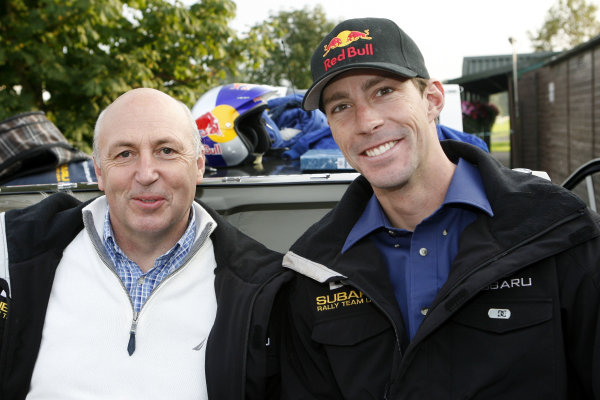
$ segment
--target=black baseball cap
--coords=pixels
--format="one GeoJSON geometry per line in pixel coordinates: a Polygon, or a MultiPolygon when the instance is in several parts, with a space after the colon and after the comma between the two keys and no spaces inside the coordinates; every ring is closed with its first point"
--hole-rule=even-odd
{"type": "Polygon", "coordinates": [[[307,111],[319,108],[322,91],[327,84],[335,77],[341,73],[353,69],[374,69],[391,72],[407,78],[419,77],[429,79],[429,74],[426,68],[422,54],[414,41],[391,20],[382,18],[359,18],[344,21],[337,25],[323,40],[312,55],[311,62],[311,71],[314,82],[304,95],[302,106],[307,111]]]}

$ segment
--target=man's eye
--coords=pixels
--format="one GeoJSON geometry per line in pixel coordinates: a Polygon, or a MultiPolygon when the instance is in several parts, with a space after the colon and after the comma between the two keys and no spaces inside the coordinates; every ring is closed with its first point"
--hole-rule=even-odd
{"type": "Polygon", "coordinates": [[[170,148],[166,147],[161,149],[161,152],[166,155],[170,155],[174,153],[174,150],[170,148]]]}
{"type": "Polygon", "coordinates": [[[120,153],[119,152],[118,157],[123,158],[129,158],[127,157],[131,156],[131,152],[129,151],[124,151],[120,153]]]}
{"type": "Polygon", "coordinates": [[[349,106],[346,104],[338,104],[331,108],[331,113],[337,113],[342,111],[348,108],[349,106]]]}
{"type": "Polygon", "coordinates": [[[393,92],[393,89],[389,87],[384,87],[386,88],[382,88],[377,91],[377,95],[380,96],[388,94],[393,92]]]}

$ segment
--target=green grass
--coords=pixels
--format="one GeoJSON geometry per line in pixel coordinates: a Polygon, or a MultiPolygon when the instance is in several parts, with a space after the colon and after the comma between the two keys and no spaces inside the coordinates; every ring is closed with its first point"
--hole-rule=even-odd
{"type": "Polygon", "coordinates": [[[510,122],[508,117],[498,117],[492,127],[491,138],[491,152],[510,152],[510,122]]]}
{"type": "Polygon", "coordinates": [[[509,152],[510,150],[510,143],[508,142],[495,142],[497,143],[492,142],[491,145],[491,152],[509,152]]]}

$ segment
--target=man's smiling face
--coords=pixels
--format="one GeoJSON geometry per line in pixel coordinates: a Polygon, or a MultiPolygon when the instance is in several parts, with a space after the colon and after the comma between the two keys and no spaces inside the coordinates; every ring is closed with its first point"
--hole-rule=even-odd
{"type": "Polygon", "coordinates": [[[185,231],[191,206],[195,193],[196,185],[201,182],[204,165],[203,157],[197,158],[189,124],[183,109],[176,101],[157,91],[142,91],[129,93],[111,105],[102,121],[98,141],[98,159],[96,165],[99,188],[105,192],[110,209],[111,224],[117,238],[123,235],[152,238],[177,239],[185,231]]]}
{"type": "Polygon", "coordinates": [[[388,190],[402,187],[412,179],[418,176],[420,165],[426,157],[430,141],[438,139],[430,134],[429,126],[433,117],[427,94],[427,88],[423,94],[412,81],[398,78],[389,74],[372,70],[359,70],[345,74],[328,84],[322,93],[323,106],[334,138],[349,163],[369,181],[373,187],[388,190]]]}

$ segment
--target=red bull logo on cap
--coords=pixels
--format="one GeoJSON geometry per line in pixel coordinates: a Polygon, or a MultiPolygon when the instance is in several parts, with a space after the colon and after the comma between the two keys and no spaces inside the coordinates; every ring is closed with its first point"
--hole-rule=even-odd
{"type": "Polygon", "coordinates": [[[327,56],[331,50],[338,48],[342,48],[340,53],[336,57],[332,57],[325,60],[324,61],[325,72],[336,64],[336,63],[352,57],[368,55],[373,55],[373,48],[372,44],[368,43],[361,47],[354,46],[346,47],[355,42],[361,40],[370,40],[373,38],[369,36],[369,28],[364,31],[355,31],[345,30],[339,33],[336,37],[332,38],[328,44],[324,46],[324,52],[323,57],[327,56]]]}
{"type": "Polygon", "coordinates": [[[335,37],[330,40],[329,44],[325,45],[324,46],[325,53],[324,53],[323,57],[326,57],[331,50],[339,47],[343,47],[347,46],[352,43],[361,39],[369,40],[373,39],[369,35],[369,29],[367,29],[363,32],[357,31],[353,31],[345,30],[341,32],[335,37]]]}

